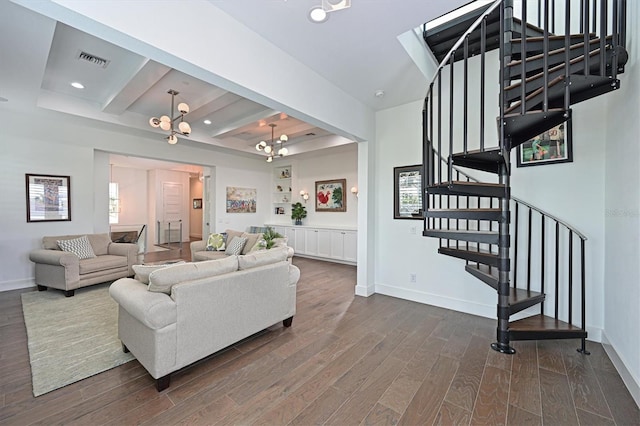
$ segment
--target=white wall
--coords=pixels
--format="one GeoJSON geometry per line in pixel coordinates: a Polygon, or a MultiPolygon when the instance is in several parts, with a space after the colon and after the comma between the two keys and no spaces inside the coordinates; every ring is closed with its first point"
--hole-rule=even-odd
{"type": "MultiPolygon", "coordinates": [[[[307,211],[307,216],[303,221],[303,225],[314,226],[336,226],[357,228],[358,222],[358,198],[349,191],[353,186],[358,187],[358,145],[354,143],[334,148],[283,159],[273,167],[277,167],[285,162],[290,163],[292,167],[292,202],[302,202],[307,211]],[[346,212],[315,212],[315,182],[332,179],[346,179],[346,212]],[[306,203],[299,194],[301,190],[305,190],[310,196],[306,203]]],[[[293,223],[289,214],[285,216],[275,215],[272,208],[271,223],[290,225],[293,223]]]]}
{"type": "Polygon", "coordinates": [[[261,226],[269,220],[271,209],[271,170],[265,171],[238,170],[237,168],[230,168],[221,166],[216,168],[215,198],[216,222],[213,227],[216,232],[223,232],[227,229],[243,231],[252,226],[261,226]],[[257,196],[256,213],[226,213],[226,191],[227,187],[253,188],[257,190],[256,194],[257,196]]]}
{"type": "MultiPolygon", "coordinates": [[[[109,164],[107,152],[208,166],[223,176],[215,178],[217,184],[211,197],[215,200],[216,215],[223,218],[224,204],[219,198],[223,197],[220,187],[250,185],[260,181],[258,193],[268,194],[268,187],[271,171],[263,160],[247,158],[208,148],[190,146],[186,143],[170,146],[160,138],[145,132],[130,131],[47,111],[36,110],[25,113],[13,110],[7,103],[0,105],[3,118],[13,124],[3,130],[2,142],[3,154],[0,159],[3,207],[0,211],[0,221],[4,229],[0,236],[0,291],[33,285],[33,265],[28,258],[28,251],[40,247],[42,236],[99,232],[108,232],[108,196],[109,164]],[[71,179],[71,222],[26,223],[25,173],[69,175],[71,179]],[[214,167],[222,164],[226,167],[214,167]]],[[[267,194],[259,198],[259,213],[237,218],[228,218],[229,224],[243,229],[248,225],[264,223],[269,218],[270,200],[267,194]]]]}
{"type": "Polygon", "coordinates": [[[148,183],[146,170],[124,167],[112,166],[110,170],[112,182],[118,183],[119,196],[120,202],[120,211],[117,226],[139,225],[147,223],[147,213],[148,209],[147,200],[148,183]]]}
{"type": "MultiPolygon", "coordinates": [[[[418,221],[393,219],[393,167],[421,163],[421,101],[378,113],[376,133],[376,239],[376,292],[403,297],[422,302],[464,311],[493,318],[497,301],[494,291],[465,273],[463,261],[437,254],[438,240],[421,237],[422,223],[418,221]],[[416,274],[416,283],[410,282],[410,274],[416,274]]],[[[589,239],[587,247],[587,327],[592,339],[599,340],[604,323],[603,297],[604,217],[602,207],[604,203],[604,152],[602,148],[605,135],[604,127],[597,123],[606,104],[605,97],[574,106],[574,163],[514,169],[512,175],[512,193],[565,220],[586,234],[589,239]],[[543,189],[532,192],[531,187],[543,189]]]]}
{"type": "Polygon", "coordinates": [[[604,218],[605,235],[604,246],[605,250],[604,263],[605,273],[603,301],[605,310],[603,343],[636,401],[640,406],[640,278],[640,180],[640,145],[638,139],[640,132],[640,31],[637,24],[640,18],[640,5],[636,2],[628,2],[628,18],[633,25],[628,25],[629,53],[630,60],[626,67],[625,74],[621,75],[621,90],[609,96],[606,117],[606,149],[601,150],[606,158],[605,183],[605,202],[599,209],[604,218]]]}

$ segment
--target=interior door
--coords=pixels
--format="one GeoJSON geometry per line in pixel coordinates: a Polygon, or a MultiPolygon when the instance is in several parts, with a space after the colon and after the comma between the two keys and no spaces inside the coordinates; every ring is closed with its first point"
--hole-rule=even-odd
{"type": "Polygon", "coordinates": [[[163,229],[161,233],[161,237],[164,243],[180,243],[182,239],[182,233],[181,226],[183,218],[183,186],[181,183],[163,182],[163,196],[162,200],[163,214],[163,229]]]}

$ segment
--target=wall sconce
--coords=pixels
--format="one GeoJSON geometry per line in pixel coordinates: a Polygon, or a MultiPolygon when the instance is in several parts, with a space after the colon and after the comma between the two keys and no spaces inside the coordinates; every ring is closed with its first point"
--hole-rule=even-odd
{"type": "Polygon", "coordinates": [[[303,199],[305,203],[306,203],[309,198],[309,193],[304,190],[301,190],[300,193],[300,195],[303,199]]]}
{"type": "Polygon", "coordinates": [[[355,195],[357,198],[358,196],[358,189],[355,185],[354,187],[352,187],[350,191],[351,191],[351,193],[355,195]]]}

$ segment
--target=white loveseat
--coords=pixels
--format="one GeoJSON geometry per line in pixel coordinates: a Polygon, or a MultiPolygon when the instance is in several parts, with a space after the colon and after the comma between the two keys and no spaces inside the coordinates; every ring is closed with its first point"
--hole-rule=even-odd
{"type": "Polygon", "coordinates": [[[113,283],[109,290],[111,296],[119,305],[118,331],[124,350],[132,353],[156,381],[158,392],[169,386],[171,373],[191,364],[281,321],[285,327],[291,326],[296,309],[296,287],[300,274],[299,268],[287,262],[287,249],[277,249],[241,256],[227,256],[221,259],[181,264],[154,271],[149,276],[149,285],[132,278],[123,278],[113,283]]]}

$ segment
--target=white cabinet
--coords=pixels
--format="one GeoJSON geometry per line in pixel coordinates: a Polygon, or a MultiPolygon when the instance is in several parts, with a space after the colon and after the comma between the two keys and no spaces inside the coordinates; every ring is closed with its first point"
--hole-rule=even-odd
{"type": "Polygon", "coordinates": [[[305,232],[306,238],[305,254],[312,256],[325,257],[330,257],[330,231],[325,229],[307,228],[305,232]]]}
{"type": "Polygon", "coordinates": [[[357,234],[355,231],[339,230],[333,230],[331,233],[331,248],[330,257],[336,259],[352,262],[357,262],[357,234]]]}
{"type": "Polygon", "coordinates": [[[296,255],[334,261],[342,263],[357,264],[357,231],[350,229],[340,229],[325,227],[299,226],[278,224],[268,224],[265,226],[271,226],[278,232],[288,238],[288,245],[294,249],[296,255]]]}

